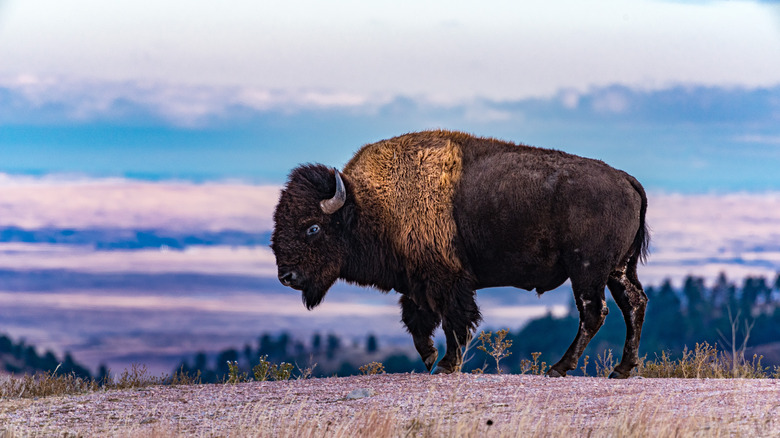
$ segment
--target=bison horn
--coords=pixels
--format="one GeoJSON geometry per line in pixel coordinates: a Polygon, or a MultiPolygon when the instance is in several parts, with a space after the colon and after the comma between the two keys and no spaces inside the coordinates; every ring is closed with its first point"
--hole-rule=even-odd
{"type": "Polygon", "coordinates": [[[338,170],[334,169],[336,184],[336,190],[335,194],[332,198],[320,201],[320,206],[323,212],[327,214],[332,214],[339,210],[345,203],[346,199],[346,191],[341,177],[338,170]]]}

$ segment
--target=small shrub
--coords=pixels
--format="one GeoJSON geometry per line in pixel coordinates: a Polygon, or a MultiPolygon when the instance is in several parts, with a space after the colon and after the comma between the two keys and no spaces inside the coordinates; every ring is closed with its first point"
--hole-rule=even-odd
{"type": "Polygon", "coordinates": [[[472,370],[471,373],[474,374],[484,374],[488,366],[489,365],[485,362],[481,368],[477,368],[472,370]]]}
{"type": "Polygon", "coordinates": [[[266,381],[270,376],[270,362],[267,361],[267,355],[265,355],[260,357],[259,364],[253,367],[253,373],[255,380],[260,381],[266,381]]]}
{"type": "Polygon", "coordinates": [[[595,363],[596,369],[596,376],[608,377],[614,368],[614,360],[611,348],[598,355],[595,363]]]}
{"type": "Polygon", "coordinates": [[[167,375],[163,375],[159,377],[155,377],[148,375],[147,366],[133,363],[130,369],[125,369],[116,381],[108,377],[102,386],[106,389],[132,389],[165,384],[169,379],[167,375]]]}
{"type": "Polygon", "coordinates": [[[296,367],[298,368],[299,374],[297,378],[299,380],[304,380],[312,377],[313,371],[318,364],[313,362],[313,356],[310,356],[309,362],[309,366],[305,369],[301,369],[296,362],[296,367]]]}
{"type": "Polygon", "coordinates": [[[201,370],[198,370],[192,375],[188,372],[184,370],[183,364],[179,371],[175,372],[168,382],[171,386],[188,385],[197,385],[202,383],[201,378],[201,370]]]}
{"type": "Polygon", "coordinates": [[[283,362],[278,365],[270,363],[267,359],[267,355],[265,355],[260,357],[259,364],[253,367],[253,374],[256,381],[266,381],[270,379],[277,381],[289,380],[294,366],[291,364],[283,362]]]}
{"type": "Polygon", "coordinates": [[[292,364],[283,362],[278,365],[272,365],[271,370],[271,378],[276,381],[282,381],[289,380],[291,377],[292,371],[294,367],[292,364]]]}
{"type": "Polygon", "coordinates": [[[583,361],[583,366],[581,367],[582,373],[583,371],[583,376],[587,377],[588,376],[587,371],[587,366],[589,362],[589,356],[587,355],[585,355],[583,361]]]}
{"type": "Polygon", "coordinates": [[[509,332],[507,329],[503,329],[496,332],[494,339],[492,332],[482,332],[479,336],[479,341],[482,343],[476,348],[492,356],[496,363],[496,370],[497,374],[501,374],[500,364],[500,360],[509,356],[512,352],[508,351],[512,344],[511,340],[504,339],[509,332]]]}
{"type": "Polygon", "coordinates": [[[374,361],[360,367],[359,370],[362,375],[371,375],[384,374],[385,372],[384,366],[382,363],[374,361]]]}
{"type": "Polygon", "coordinates": [[[241,383],[246,382],[250,380],[247,373],[243,373],[241,372],[237,361],[227,361],[228,371],[228,377],[226,383],[231,384],[241,383]]]}
{"type": "Polygon", "coordinates": [[[532,375],[544,375],[546,372],[548,367],[545,361],[539,363],[539,357],[541,356],[541,352],[532,352],[532,360],[524,359],[523,358],[520,362],[521,375],[522,374],[530,373],[532,375]]]}

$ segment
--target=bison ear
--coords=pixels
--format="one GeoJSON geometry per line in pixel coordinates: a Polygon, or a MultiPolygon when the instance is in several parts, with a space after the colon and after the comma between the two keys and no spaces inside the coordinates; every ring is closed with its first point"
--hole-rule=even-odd
{"type": "Polygon", "coordinates": [[[340,174],[337,169],[334,168],[334,173],[336,184],[335,195],[331,198],[320,201],[320,206],[323,212],[329,215],[334,213],[343,207],[346,201],[346,189],[340,174]]]}

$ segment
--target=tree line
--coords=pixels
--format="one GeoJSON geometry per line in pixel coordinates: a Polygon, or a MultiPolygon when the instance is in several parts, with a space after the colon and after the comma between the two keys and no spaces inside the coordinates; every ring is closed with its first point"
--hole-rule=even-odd
{"type": "MultiPolygon", "coordinates": [[[[659,286],[645,288],[649,299],[640,346],[640,356],[645,355],[651,360],[664,351],[672,357],[679,357],[686,347],[690,349],[698,343],[706,342],[727,351],[742,346],[743,340],[755,351],[761,351],[761,346],[780,345],[780,273],[772,280],[762,277],[747,277],[738,285],[722,274],[709,287],[701,277],[689,276],[678,289],[668,280],[659,286]]],[[[229,373],[228,362],[237,363],[247,371],[264,356],[272,363],[291,363],[300,371],[311,367],[313,376],[358,375],[360,367],[372,361],[381,362],[387,372],[426,372],[423,362],[415,355],[381,346],[377,334],[368,334],[361,343],[347,342],[336,335],[315,333],[307,343],[287,333],[260,335],[255,346],[247,345],[240,349],[226,349],[214,355],[201,352],[183,360],[174,372],[200,373],[203,382],[222,382],[229,373]]],[[[521,372],[521,360],[530,358],[532,353],[541,352],[540,360],[551,364],[561,356],[576,334],[579,318],[572,299],[567,315],[555,318],[551,313],[531,321],[520,329],[507,333],[506,340],[512,343],[508,355],[500,364],[504,372],[521,372]]],[[[86,378],[93,377],[88,369],[74,360],[67,351],[61,359],[50,351],[38,354],[34,346],[0,335],[0,363],[6,372],[17,374],[56,370],[86,378]]],[[[609,314],[604,325],[583,353],[591,358],[591,368],[598,356],[611,349],[617,359],[622,354],[625,326],[620,311],[612,300],[608,299],[609,314]]],[[[492,361],[487,354],[475,348],[468,349],[464,371],[485,368],[489,373],[492,361]]],[[[765,357],[764,365],[780,365],[780,357],[765,357]]],[[[108,371],[102,365],[96,378],[104,378],[108,371]]],[[[440,355],[445,347],[439,343],[440,355]]]]}
{"type": "MultiPolygon", "coordinates": [[[[702,277],[688,276],[680,288],[675,288],[668,279],[661,286],[645,288],[649,299],[640,346],[640,356],[646,355],[650,361],[663,351],[673,357],[679,357],[685,348],[694,348],[695,344],[705,342],[725,350],[731,349],[731,342],[741,343],[747,336],[749,347],[780,342],[780,273],[771,281],[764,277],[747,277],[740,286],[730,281],[722,273],[713,285],[708,287],[702,277]]],[[[178,369],[193,373],[200,371],[203,380],[209,382],[222,381],[228,373],[227,361],[236,361],[246,370],[262,356],[275,363],[289,362],[302,370],[314,363],[319,364],[312,374],[316,376],[357,375],[359,367],[371,361],[382,362],[387,372],[426,372],[425,367],[419,357],[397,352],[383,353],[374,334],[369,334],[361,346],[345,348],[345,343],[334,334],[323,335],[316,333],[308,343],[294,339],[287,332],[276,335],[263,334],[255,347],[247,345],[241,350],[231,349],[222,351],[212,363],[205,353],[200,353],[191,360],[184,360],[178,369]]],[[[510,355],[501,361],[503,372],[521,372],[521,360],[530,358],[534,352],[542,352],[539,361],[551,364],[564,353],[576,333],[579,322],[578,314],[572,299],[567,315],[555,318],[551,313],[531,321],[521,329],[509,332],[505,339],[511,342],[510,355]]],[[[619,359],[625,337],[625,325],[620,311],[612,300],[608,299],[609,314],[604,325],[584,352],[590,357],[589,373],[594,374],[596,358],[610,350],[619,359]]],[[[467,352],[464,371],[479,369],[492,370],[492,360],[484,352],[472,346],[467,352]]],[[[765,365],[780,365],[770,360],[765,365]]],[[[444,347],[439,344],[440,355],[444,347]]]]}
{"type": "Polygon", "coordinates": [[[40,371],[56,371],[68,374],[73,374],[78,377],[88,379],[92,377],[90,371],[85,367],[74,360],[70,354],[66,352],[64,356],[60,359],[50,350],[41,355],[39,355],[35,347],[27,344],[24,340],[16,342],[4,335],[0,335],[0,363],[6,372],[14,374],[33,374],[40,371]]]}

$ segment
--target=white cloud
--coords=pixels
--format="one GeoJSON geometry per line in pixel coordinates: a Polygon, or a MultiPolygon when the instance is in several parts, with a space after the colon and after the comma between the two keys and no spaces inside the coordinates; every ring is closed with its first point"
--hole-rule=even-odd
{"type": "Polygon", "coordinates": [[[594,110],[598,112],[618,114],[626,112],[629,108],[629,97],[617,90],[608,90],[603,93],[596,95],[592,104],[594,110]]]}
{"type": "Polygon", "coordinates": [[[67,245],[32,244],[20,243],[0,243],[0,269],[19,271],[52,270],[65,270],[77,272],[100,273],[137,273],[142,274],[185,273],[219,275],[257,276],[275,278],[277,274],[274,256],[269,248],[259,247],[192,246],[180,251],[159,249],[124,251],[95,251],[90,247],[67,245]]]}
{"type": "Polygon", "coordinates": [[[0,76],[0,90],[5,89],[17,98],[5,103],[5,118],[13,118],[18,112],[30,110],[40,113],[52,106],[71,122],[80,122],[98,119],[106,120],[128,118],[146,113],[171,123],[184,126],[197,126],[215,117],[230,115],[229,111],[238,107],[256,111],[343,108],[382,104],[388,100],[379,96],[365,96],[353,93],[306,90],[273,90],[250,87],[186,85],[159,82],[137,81],[103,81],[76,79],[71,77],[51,76],[46,77],[24,74],[13,76],[0,76]]]}
{"type": "Polygon", "coordinates": [[[780,145],[780,135],[774,135],[752,134],[746,134],[734,138],[734,140],[738,142],[749,143],[754,143],[774,145],[780,145]]]}
{"type": "Polygon", "coordinates": [[[259,186],[237,183],[206,183],[168,182],[158,183],[119,179],[92,179],[86,178],[64,179],[56,177],[42,178],[11,176],[0,173],[0,226],[15,226],[29,229],[42,228],[92,228],[111,227],[139,229],[202,230],[216,231],[231,230],[254,232],[269,231],[272,227],[271,213],[278,199],[280,186],[259,186]]]}
{"type": "Polygon", "coordinates": [[[108,81],[148,81],[188,85],[235,86],[271,90],[332,90],[352,96],[409,95],[441,100],[479,97],[498,100],[554,95],[561,88],[585,89],[616,83],[659,88],[678,83],[764,87],[780,83],[780,28],[774,6],[755,2],[683,2],[611,0],[595,4],[586,2],[498,1],[487,7],[464,1],[396,2],[312,1],[266,2],[236,1],[218,9],[208,2],[157,1],[105,2],[94,0],[59,1],[42,0],[34,2],[13,2],[6,10],[0,33],[0,73],[74,77],[108,81]]]}

